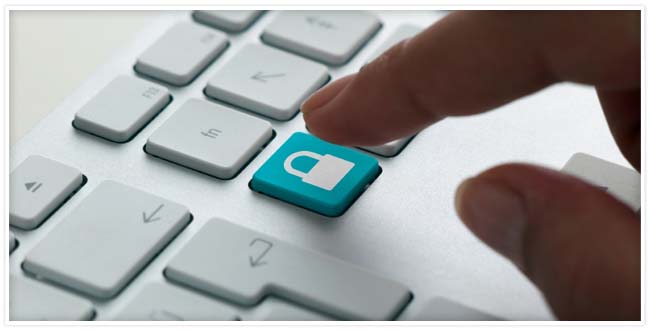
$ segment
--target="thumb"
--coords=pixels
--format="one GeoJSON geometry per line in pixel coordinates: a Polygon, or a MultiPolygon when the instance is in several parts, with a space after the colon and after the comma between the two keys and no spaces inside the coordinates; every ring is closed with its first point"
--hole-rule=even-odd
{"type": "Polygon", "coordinates": [[[558,319],[583,320],[640,320],[640,221],[636,213],[622,203],[596,187],[564,174],[539,167],[520,164],[510,164],[491,169],[462,183],[456,194],[456,208],[463,222],[483,241],[516,264],[543,293],[558,319]]]}

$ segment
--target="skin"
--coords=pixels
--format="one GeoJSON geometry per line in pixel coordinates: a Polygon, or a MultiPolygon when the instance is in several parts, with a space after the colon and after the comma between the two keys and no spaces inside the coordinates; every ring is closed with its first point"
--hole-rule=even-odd
{"type": "MultiPolygon", "coordinates": [[[[394,46],[359,72],[333,82],[310,97],[301,108],[310,132],[328,141],[349,146],[376,145],[415,133],[449,116],[466,116],[485,112],[556,83],[570,81],[594,86],[611,132],[621,152],[635,169],[640,172],[640,85],[641,24],[639,11],[487,11],[481,12],[463,11],[450,14],[419,34],[394,46]]],[[[556,171],[526,164],[503,164],[463,181],[456,193],[456,208],[460,218],[474,234],[514,263],[542,292],[557,318],[570,320],[639,320],[641,291],[640,276],[640,216],[622,203],[596,187],[556,171]]]]}

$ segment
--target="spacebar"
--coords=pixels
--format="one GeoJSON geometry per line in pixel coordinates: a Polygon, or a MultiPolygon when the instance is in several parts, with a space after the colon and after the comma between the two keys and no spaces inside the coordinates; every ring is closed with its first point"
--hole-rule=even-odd
{"type": "Polygon", "coordinates": [[[275,295],[343,319],[356,320],[384,320],[393,319],[410,299],[410,292],[405,286],[378,276],[351,264],[321,254],[296,247],[267,236],[219,219],[212,219],[206,223],[182,250],[174,257],[165,270],[166,277],[175,282],[245,305],[254,305],[267,295],[275,295]]]}

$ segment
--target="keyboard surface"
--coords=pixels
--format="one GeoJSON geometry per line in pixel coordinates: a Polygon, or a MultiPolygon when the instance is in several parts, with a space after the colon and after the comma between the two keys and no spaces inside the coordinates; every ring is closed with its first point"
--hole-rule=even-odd
{"type": "MultiPolygon", "coordinates": [[[[167,11],[137,36],[132,43],[88,79],[11,149],[11,198],[10,235],[10,315],[13,320],[55,319],[108,320],[273,320],[386,319],[390,320],[471,319],[546,320],[554,318],[540,293],[514,266],[479,241],[459,220],[452,205],[455,188],[464,179],[496,164],[512,161],[530,162],[580,174],[595,185],[610,186],[614,194],[639,209],[635,175],[617,164],[626,164],[610,135],[593,89],[572,84],[559,84],[486,114],[469,118],[447,119],[415,135],[380,146],[348,149],[351,154],[376,160],[381,174],[358,176],[365,189],[346,200],[346,207],[328,216],[313,210],[314,203],[273,191],[260,193],[248,186],[253,178],[296,132],[307,132],[298,107],[307,96],[327,82],[356,71],[389,45],[422,29],[444,16],[445,12],[286,12],[238,13],[167,11]],[[56,301],[59,313],[47,308],[56,301]],[[346,38],[335,38],[332,33],[343,33],[346,38]]],[[[338,182],[326,183],[315,174],[301,173],[303,182],[336,190],[338,182]]],[[[322,152],[318,162],[343,162],[322,152]]]]}

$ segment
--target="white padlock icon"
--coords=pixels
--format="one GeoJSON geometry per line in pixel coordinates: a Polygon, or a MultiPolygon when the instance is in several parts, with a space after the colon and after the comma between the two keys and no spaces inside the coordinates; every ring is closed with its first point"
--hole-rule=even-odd
{"type": "Polygon", "coordinates": [[[337,185],[354,166],[354,163],[348,161],[329,154],[322,155],[308,151],[299,151],[290,155],[284,162],[284,168],[288,173],[301,178],[303,182],[313,185],[325,190],[330,191],[337,185]],[[302,156],[318,160],[318,162],[306,173],[292,167],[292,163],[295,159],[302,156]]]}

